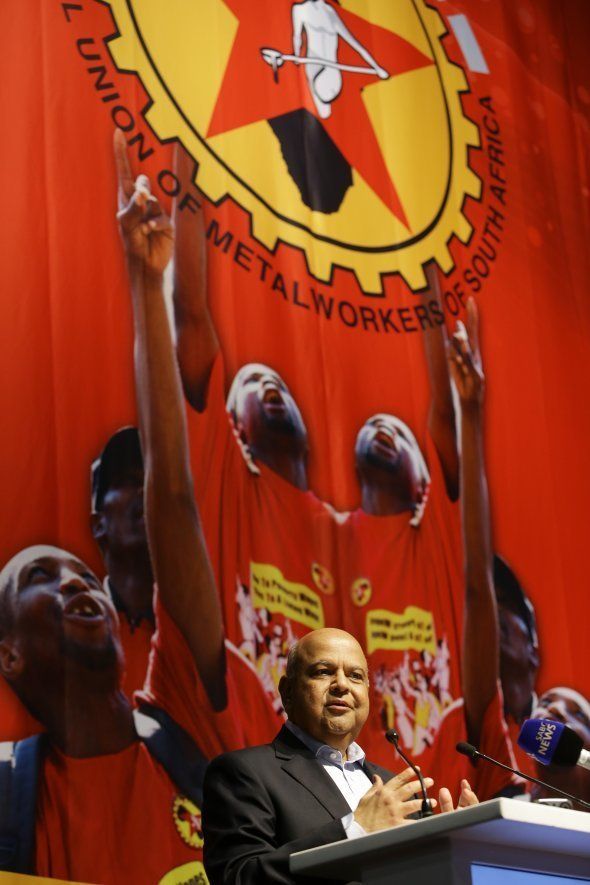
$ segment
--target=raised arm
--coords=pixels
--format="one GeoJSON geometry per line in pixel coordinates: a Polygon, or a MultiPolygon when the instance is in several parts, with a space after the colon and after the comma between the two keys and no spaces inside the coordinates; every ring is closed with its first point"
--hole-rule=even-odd
{"type": "Polygon", "coordinates": [[[293,53],[298,56],[301,55],[303,28],[303,23],[301,15],[300,4],[295,4],[292,8],[293,45],[293,53]]]}
{"type": "Polygon", "coordinates": [[[484,380],[478,342],[478,320],[475,302],[470,298],[467,309],[467,332],[462,323],[457,323],[457,331],[453,337],[449,358],[461,405],[461,478],[463,529],[466,565],[466,591],[463,646],[462,675],[466,721],[469,740],[477,746],[480,740],[482,725],[486,711],[496,692],[499,675],[499,628],[492,572],[492,548],[490,515],[483,446],[483,416],[484,380]]]}
{"type": "MultiPolygon", "coordinates": [[[[437,450],[444,476],[447,493],[451,500],[456,500],[459,493],[459,464],[455,413],[447,355],[447,340],[445,323],[436,326],[427,325],[424,334],[424,343],[431,397],[428,419],[428,430],[437,450]]],[[[428,284],[422,296],[425,304],[433,300],[440,306],[441,302],[438,272],[435,265],[432,261],[425,269],[428,284]]]]}
{"type": "MultiPolygon", "coordinates": [[[[202,208],[193,201],[181,203],[176,199],[174,207],[175,235],[173,297],[177,355],[185,397],[196,411],[203,411],[206,405],[208,383],[212,366],[219,347],[218,337],[208,307],[207,294],[206,241],[202,208]]],[[[183,184],[182,193],[194,191],[192,181],[193,163],[189,155],[181,148],[176,148],[176,174],[183,184]]]]}
{"type": "Polygon", "coordinates": [[[225,661],[222,624],[217,592],[201,529],[193,493],[182,393],[163,294],[163,273],[172,255],[173,231],[171,223],[151,194],[147,176],[132,177],[123,133],[117,130],[113,139],[119,186],[119,225],[126,256],[130,281],[135,333],[135,383],[145,470],[145,492],[147,531],[154,572],[163,606],[184,636],[213,705],[220,710],[225,704],[225,661]]]}
{"type": "Polygon", "coordinates": [[[335,9],[330,8],[331,17],[338,35],[352,47],[361,57],[375,72],[381,79],[388,79],[390,75],[387,70],[381,67],[369,52],[354,36],[346,26],[338,14],[335,9]]]}

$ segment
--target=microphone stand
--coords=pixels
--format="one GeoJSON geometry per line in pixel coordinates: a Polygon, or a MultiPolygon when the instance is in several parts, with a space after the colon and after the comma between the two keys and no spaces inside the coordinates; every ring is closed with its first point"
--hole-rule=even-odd
{"type": "Polygon", "coordinates": [[[550,791],[558,794],[569,799],[578,804],[590,809],[590,803],[570,794],[539,779],[506,765],[479,751],[469,743],[463,742],[459,742],[456,746],[456,751],[475,761],[480,758],[512,773],[516,774],[525,779],[546,788],[550,791]]]}
{"type": "Polygon", "coordinates": [[[434,813],[430,805],[421,771],[405,754],[399,747],[399,735],[395,729],[389,729],[385,734],[386,740],[392,744],[399,755],[406,764],[413,770],[420,782],[422,797],[422,803],[421,810],[417,813],[420,819],[432,816],[434,813]]]}

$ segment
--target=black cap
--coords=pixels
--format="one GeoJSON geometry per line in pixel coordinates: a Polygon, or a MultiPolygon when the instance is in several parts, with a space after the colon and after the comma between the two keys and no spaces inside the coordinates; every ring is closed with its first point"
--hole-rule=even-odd
{"type": "Polygon", "coordinates": [[[91,496],[92,510],[96,511],[101,508],[105,495],[112,486],[120,483],[132,473],[138,470],[143,471],[143,459],[138,428],[129,425],[118,430],[111,436],[100,455],[91,465],[91,496]]]}

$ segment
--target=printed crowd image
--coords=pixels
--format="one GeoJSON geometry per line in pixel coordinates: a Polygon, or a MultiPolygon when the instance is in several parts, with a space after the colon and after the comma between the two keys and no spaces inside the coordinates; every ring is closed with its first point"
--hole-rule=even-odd
{"type": "Polygon", "coordinates": [[[210,0],[157,4],[142,0],[38,0],[0,12],[7,81],[1,191],[7,212],[1,335],[0,678],[0,882],[52,881],[101,885],[274,885],[314,881],[290,870],[291,854],[505,798],[529,807],[565,804],[573,815],[590,809],[590,682],[587,671],[588,475],[590,337],[590,18],[585,4],[497,0],[210,0]]]}

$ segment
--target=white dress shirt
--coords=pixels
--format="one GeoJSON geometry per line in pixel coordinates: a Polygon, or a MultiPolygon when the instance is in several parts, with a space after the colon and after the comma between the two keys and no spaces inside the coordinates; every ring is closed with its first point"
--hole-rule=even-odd
{"type": "Polygon", "coordinates": [[[354,813],[361,799],[373,784],[362,767],[365,759],[365,754],[361,747],[354,741],[347,749],[347,757],[345,761],[340,751],[315,739],[289,720],[284,725],[306,746],[314,753],[318,761],[337,786],[352,811],[341,819],[347,838],[355,838],[366,833],[362,826],[354,820],[354,813]]]}

